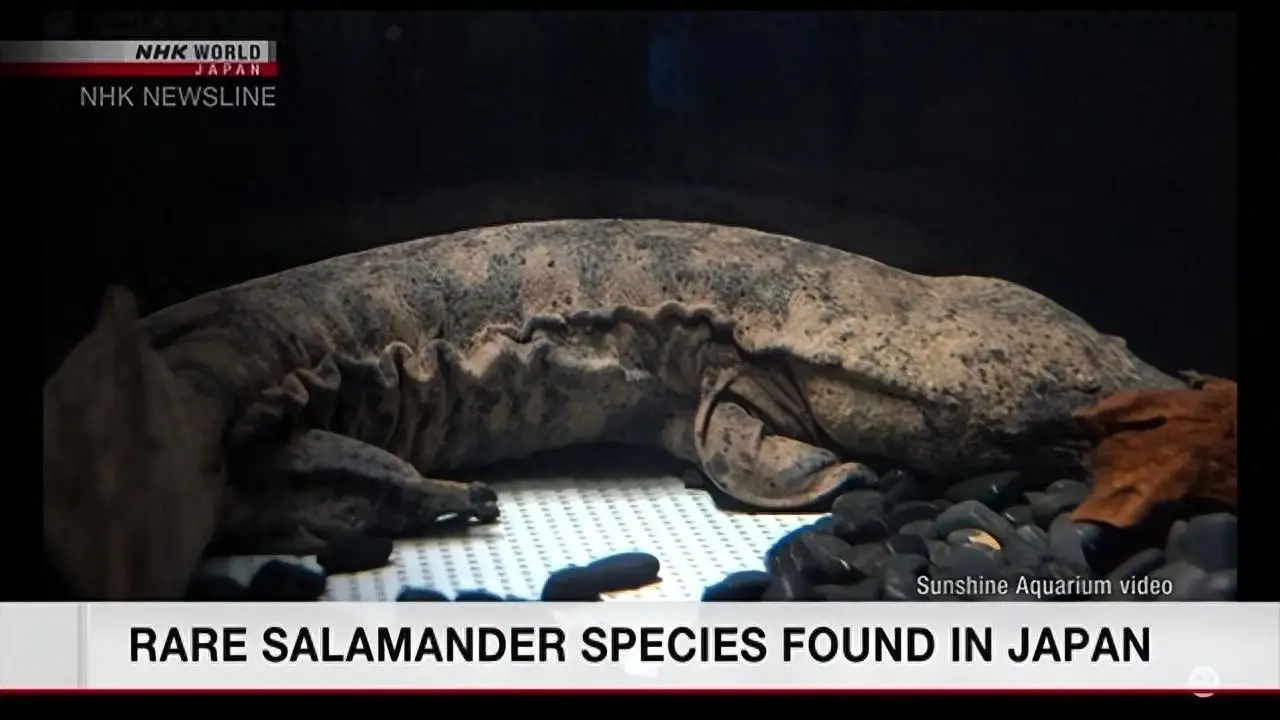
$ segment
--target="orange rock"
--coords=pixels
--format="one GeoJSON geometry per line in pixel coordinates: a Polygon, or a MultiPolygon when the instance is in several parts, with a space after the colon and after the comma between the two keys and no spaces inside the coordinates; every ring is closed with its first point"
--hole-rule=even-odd
{"type": "Polygon", "coordinates": [[[1127,390],[1108,396],[1095,405],[1075,412],[1075,418],[1096,444],[1093,461],[1094,481],[1090,496],[1071,514],[1074,521],[1090,521],[1128,528],[1142,520],[1156,505],[1188,499],[1212,500],[1235,507],[1237,503],[1237,459],[1236,438],[1237,384],[1231,380],[1196,377],[1192,378],[1199,387],[1171,390],[1127,390]]]}

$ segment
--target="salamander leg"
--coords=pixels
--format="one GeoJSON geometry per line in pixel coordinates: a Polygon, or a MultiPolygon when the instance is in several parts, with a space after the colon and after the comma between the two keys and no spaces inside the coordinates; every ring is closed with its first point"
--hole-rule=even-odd
{"type": "Polygon", "coordinates": [[[792,394],[780,385],[742,375],[727,382],[710,387],[698,412],[694,436],[700,466],[710,481],[725,494],[751,508],[763,511],[795,511],[820,508],[848,488],[877,485],[878,476],[870,467],[856,462],[844,462],[834,453],[808,441],[815,435],[802,418],[805,410],[792,394]]]}
{"type": "Polygon", "coordinates": [[[331,432],[310,429],[274,452],[255,458],[246,469],[247,476],[236,485],[245,489],[227,511],[218,547],[236,547],[236,551],[269,554],[310,554],[336,538],[356,534],[375,534],[400,539],[439,535],[498,520],[499,510],[496,493],[484,483],[467,483],[423,477],[412,465],[375,446],[331,432]]]}

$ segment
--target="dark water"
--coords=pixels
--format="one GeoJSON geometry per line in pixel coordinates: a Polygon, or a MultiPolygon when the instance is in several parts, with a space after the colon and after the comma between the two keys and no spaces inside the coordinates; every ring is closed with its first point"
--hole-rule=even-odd
{"type": "Polygon", "coordinates": [[[1047,293],[1110,333],[1126,336],[1138,353],[1163,368],[1236,375],[1236,18],[1229,13],[485,13],[160,13],[58,14],[43,23],[46,37],[275,38],[279,46],[278,106],[272,109],[107,112],[76,107],[74,80],[44,86],[45,372],[87,330],[106,282],[126,282],[151,309],[214,287],[331,255],[402,239],[483,224],[579,215],[653,216],[749,225],[855,250],[914,270],[1005,276],[1047,293]]]}

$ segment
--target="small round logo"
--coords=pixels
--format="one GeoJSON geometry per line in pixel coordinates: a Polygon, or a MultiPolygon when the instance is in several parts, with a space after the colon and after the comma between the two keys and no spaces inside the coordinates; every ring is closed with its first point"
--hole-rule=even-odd
{"type": "MultiPolygon", "coordinates": [[[[1220,678],[1217,672],[1208,667],[1200,666],[1191,671],[1188,681],[1188,687],[1199,690],[1208,690],[1215,689],[1220,687],[1220,678]]],[[[1215,693],[1209,692],[1196,692],[1192,693],[1197,697],[1210,697],[1215,693]]]]}

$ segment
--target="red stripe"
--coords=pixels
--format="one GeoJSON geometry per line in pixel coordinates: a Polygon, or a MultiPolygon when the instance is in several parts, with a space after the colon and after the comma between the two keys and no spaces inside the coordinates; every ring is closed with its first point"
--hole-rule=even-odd
{"type": "Polygon", "coordinates": [[[277,76],[277,63],[273,61],[253,63],[223,63],[219,62],[201,63],[90,62],[12,63],[0,63],[0,75],[13,76],[80,78],[101,77],[192,77],[225,78],[229,79],[262,77],[273,78],[277,76]]]}

